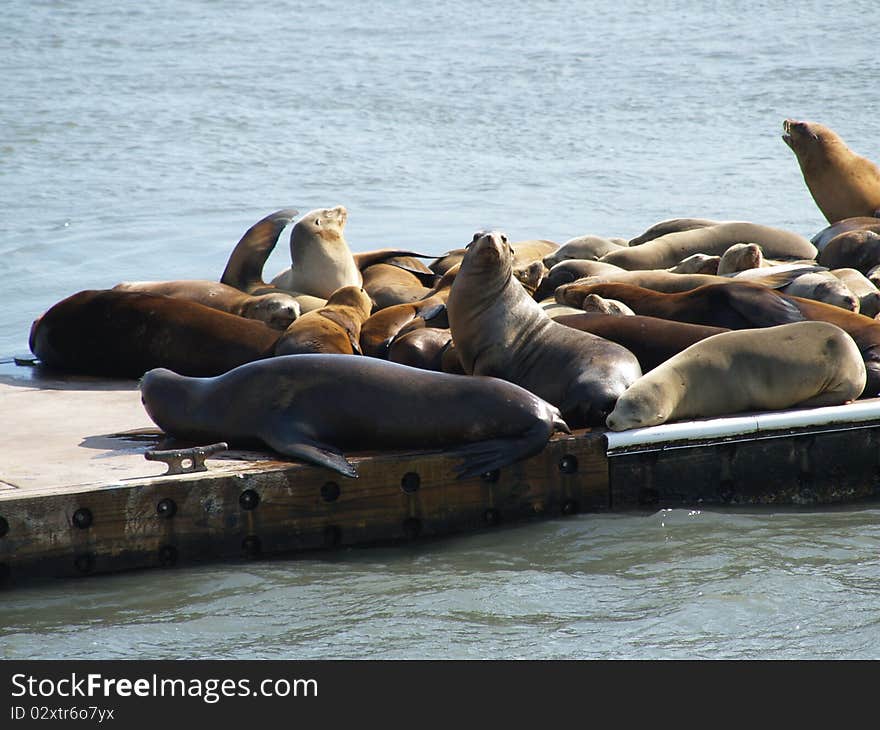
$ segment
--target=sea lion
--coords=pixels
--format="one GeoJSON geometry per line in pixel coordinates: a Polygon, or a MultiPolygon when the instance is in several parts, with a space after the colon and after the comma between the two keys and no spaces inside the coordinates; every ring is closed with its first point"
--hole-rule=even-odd
{"type": "Polygon", "coordinates": [[[874,282],[855,269],[849,268],[834,269],[830,273],[839,278],[859,300],[859,313],[873,318],[880,312],[880,292],[874,282]]]}
{"type": "Polygon", "coordinates": [[[571,259],[595,261],[608,252],[622,248],[619,244],[613,243],[610,239],[593,235],[585,235],[568,240],[556,250],[543,258],[544,265],[549,269],[560,262],[571,259]]]}
{"type": "MultiPolygon", "coordinates": [[[[547,256],[558,250],[560,244],[544,239],[528,239],[511,244],[515,252],[515,266],[524,267],[535,261],[541,261],[547,256]]],[[[466,248],[458,248],[450,251],[430,264],[429,269],[442,276],[450,269],[461,262],[466,252],[466,248]]]]}
{"type": "Polygon", "coordinates": [[[301,217],[291,230],[290,241],[291,267],[280,273],[272,280],[271,285],[286,291],[327,298],[337,289],[347,286],[362,286],[362,276],[344,236],[344,230],[347,219],[347,211],[342,205],[334,208],[312,210],[301,217]]]}
{"type": "Polygon", "coordinates": [[[249,294],[259,294],[278,290],[264,282],[262,278],[264,265],[274,248],[281,233],[298,214],[297,210],[290,208],[276,211],[262,219],[248,229],[233,249],[220,280],[220,282],[249,294]]]}
{"type": "Polygon", "coordinates": [[[778,290],[790,295],[827,303],[852,312],[860,312],[860,303],[859,299],[840,278],[828,271],[817,271],[803,274],[797,277],[790,283],[778,290]]]}
{"type": "Polygon", "coordinates": [[[753,243],[737,243],[729,247],[721,256],[715,273],[720,276],[726,275],[746,270],[761,268],[764,260],[761,247],[753,243]]]}
{"type": "MultiPolygon", "coordinates": [[[[591,293],[623,301],[638,314],[709,326],[719,326],[731,329],[743,329],[765,327],[805,320],[824,321],[836,325],[848,333],[855,341],[862,355],[867,371],[867,382],[862,397],[872,397],[880,393],[880,323],[867,317],[824,303],[782,293],[772,288],[734,280],[727,283],[702,286],[690,291],[674,293],[663,293],[627,284],[611,283],[582,286],[569,294],[573,303],[591,293]]],[[[557,297],[563,289],[573,285],[567,285],[557,290],[557,297]]]]}
{"type": "Polygon", "coordinates": [[[818,263],[830,269],[839,268],[854,268],[865,274],[876,265],[880,264],[880,234],[870,230],[863,229],[844,232],[837,235],[828,243],[818,255],[817,259],[818,263]]]}
{"type": "Polygon", "coordinates": [[[57,303],[32,324],[29,342],[31,351],[47,366],[65,371],[101,376],[137,378],[153,367],[168,367],[185,374],[203,376],[217,375],[247,362],[272,356],[279,332],[260,321],[237,316],[187,300],[145,293],[116,290],[84,290],[57,303]]]}
{"type": "Polygon", "coordinates": [[[358,476],[356,467],[342,453],[349,450],[456,449],[463,462],[455,469],[461,479],[504,467],[541,451],[555,430],[569,431],[556,408],[516,385],[494,378],[464,378],[366,358],[350,358],[327,355],[292,355],[251,363],[214,378],[188,378],[166,369],[150,370],[139,385],[145,410],[157,425],[171,437],[199,442],[261,443],[286,456],[322,466],[349,477],[358,476]]]}
{"type": "Polygon", "coordinates": [[[721,416],[747,411],[838,405],[850,402],[862,392],[866,379],[865,367],[856,344],[850,336],[832,323],[810,321],[759,329],[717,334],[694,344],[639,379],[620,397],[614,410],[607,418],[607,427],[614,431],[651,426],[682,419],[721,416]]]}
{"type": "Polygon", "coordinates": [[[786,119],[783,123],[784,134],[782,138],[795,154],[807,186],[816,204],[830,224],[848,218],[862,216],[867,217],[874,216],[880,208],[880,168],[869,160],[854,153],[834,131],[823,125],[811,122],[786,119]]]}
{"type": "Polygon", "coordinates": [[[396,336],[392,341],[388,349],[387,359],[392,362],[439,372],[443,372],[442,363],[442,357],[445,350],[451,343],[451,332],[447,329],[443,329],[431,327],[421,327],[396,336]]]}
{"type": "Polygon", "coordinates": [[[288,293],[278,291],[259,295],[250,295],[238,289],[221,283],[205,280],[177,280],[169,281],[123,282],[112,288],[116,290],[141,292],[167,296],[192,301],[239,316],[262,321],[276,329],[285,330],[301,313],[301,304],[288,293]]]}
{"type": "Polygon", "coordinates": [[[880,220],[876,217],[860,217],[847,218],[829,225],[814,235],[811,241],[820,253],[827,246],[830,241],[838,235],[845,232],[860,230],[870,230],[880,234],[880,220]]]}
{"type": "Polygon", "coordinates": [[[373,303],[366,291],[360,287],[350,286],[340,288],[329,298],[326,306],[302,316],[289,327],[279,339],[275,348],[275,355],[305,354],[310,353],[339,354],[361,354],[359,340],[362,323],[369,317],[373,303]]]}
{"type": "Polygon", "coordinates": [[[539,304],[545,313],[550,317],[554,319],[561,315],[572,314],[583,314],[584,310],[566,305],[560,304],[553,299],[549,299],[539,302],[539,304]]]}
{"type": "Polygon", "coordinates": [[[428,321],[433,327],[445,328],[449,327],[446,309],[446,302],[452,285],[459,269],[458,263],[445,274],[425,298],[415,302],[398,304],[373,313],[362,325],[360,337],[360,344],[364,355],[383,358],[387,356],[389,344],[402,329],[416,320],[421,320],[421,327],[428,321]]]}
{"type": "Polygon", "coordinates": [[[558,286],[589,276],[601,276],[606,274],[623,272],[625,270],[613,265],[600,262],[576,259],[570,259],[559,263],[552,267],[540,283],[533,296],[539,302],[552,296],[558,286]]]}
{"type": "Polygon", "coordinates": [[[652,317],[637,315],[623,317],[598,313],[577,312],[553,317],[555,321],[570,327],[591,333],[617,343],[629,350],[636,356],[644,373],[648,372],[696,342],[730,329],[697,325],[652,317]]]}
{"type": "Polygon", "coordinates": [[[409,271],[391,264],[379,263],[370,266],[362,271],[363,281],[363,287],[370,296],[374,303],[374,312],[399,304],[413,302],[421,299],[430,294],[431,288],[425,286],[420,278],[409,271]]]}
{"type": "Polygon", "coordinates": [[[641,234],[629,240],[628,246],[637,246],[663,236],[667,234],[691,230],[720,224],[728,221],[723,221],[700,218],[676,218],[661,221],[653,225],[641,234]]]}
{"type": "Polygon", "coordinates": [[[385,248],[359,253],[353,253],[353,257],[357,266],[362,273],[368,268],[379,263],[395,266],[403,269],[419,278],[423,284],[430,286],[435,283],[438,276],[418,259],[423,258],[432,258],[431,256],[404,249],[385,248]]]}
{"type": "Polygon", "coordinates": [[[732,244],[746,242],[756,243],[761,246],[765,256],[779,258],[814,259],[818,251],[806,238],[787,230],[746,222],[734,222],[703,227],[674,233],[670,233],[634,247],[613,251],[601,257],[601,261],[614,264],[629,270],[664,269],[674,266],[687,257],[695,253],[722,255],[732,244]]]}
{"type": "Polygon", "coordinates": [[[693,274],[705,274],[714,275],[718,274],[719,264],[721,260],[721,256],[696,253],[684,259],[678,264],[667,269],[670,273],[693,274]]]}
{"type": "Polygon", "coordinates": [[[519,384],[560,408],[564,418],[573,425],[602,423],[617,397],[641,372],[635,356],[624,348],[597,337],[556,324],[527,293],[512,275],[515,254],[503,233],[491,231],[477,233],[468,248],[447,300],[448,318],[456,350],[466,373],[478,375],[492,374],[519,384]]]}
{"type": "Polygon", "coordinates": [[[527,265],[515,265],[512,272],[514,277],[518,280],[523,287],[530,296],[534,296],[537,289],[540,285],[547,273],[547,267],[540,261],[533,261],[527,265]]]}

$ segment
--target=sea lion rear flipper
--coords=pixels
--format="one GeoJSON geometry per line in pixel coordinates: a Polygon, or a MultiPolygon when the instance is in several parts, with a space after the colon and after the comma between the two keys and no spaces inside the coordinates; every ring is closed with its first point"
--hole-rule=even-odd
{"type": "Polygon", "coordinates": [[[297,437],[285,441],[282,435],[276,429],[270,429],[269,435],[261,437],[271,448],[285,455],[316,465],[325,467],[348,477],[357,478],[358,473],[354,465],[345,458],[341,452],[326,444],[322,444],[297,437]]]}
{"type": "Polygon", "coordinates": [[[733,286],[729,293],[728,302],[731,307],[746,319],[750,321],[754,327],[765,327],[804,321],[806,318],[795,303],[771,289],[763,289],[759,287],[745,287],[733,286]]]}
{"type": "Polygon", "coordinates": [[[541,451],[546,444],[555,426],[539,421],[521,436],[510,438],[489,439],[455,449],[455,455],[463,457],[461,463],[454,468],[458,479],[469,478],[507,466],[514,462],[527,458],[541,451]]]}
{"type": "Polygon", "coordinates": [[[264,265],[272,252],[282,231],[298,214],[297,210],[291,208],[279,210],[260,220],[248,229],[233,249],[219,282],[252,294],[259,289],[268,287],[262,278],[264,265]]]}

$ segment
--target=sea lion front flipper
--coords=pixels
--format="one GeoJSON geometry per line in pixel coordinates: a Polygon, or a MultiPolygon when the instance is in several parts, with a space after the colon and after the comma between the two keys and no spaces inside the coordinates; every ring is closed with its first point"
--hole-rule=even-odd
{"type": "Polygon", "coordinates": [[[796,304],[774,290],[756,286],[749,286],[744,285],[731,287],[727,299],[731,308],[751,323],[753,327],[765,327],[804,321],[806,318],[796,304]]]}
{"type": "Polygon", "coordinates": [[[290,208],[279,210],[260,220],[248,229],[234,248],[219,282],[249,293],[268,286],[262,279],[264,265],[272,252],[282,231],[298,214],[297,210],[290,208]]]}
{"type": "Polygon", "coordinates": [[[555,426],[540,420],[522,435],[518,437],[490,439],[454,449],[455,455],[463,457],[461,463],[454,468],[458,479],[469,478],[504,467],[540,452],[546,444],[555,426]]]}
{"type": "Polygon", "coordinates": [[[267,435],[261,436],[262,440],[273,449],[282,454],[316,465],[325,467],[348,477],[357,478],[358,473],[354,465],[346,459],[340,451],[326,444],[322,444],[297,436],[292,436],[288,441],[284,439],[283,430],[270,428],[267,435]]]}

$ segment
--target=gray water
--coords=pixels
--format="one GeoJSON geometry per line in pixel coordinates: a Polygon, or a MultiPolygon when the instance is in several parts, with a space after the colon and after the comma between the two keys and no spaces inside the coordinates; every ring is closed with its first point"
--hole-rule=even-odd
{"type": "MultiPolygon", "coordinates": [[[[81,289],[106,287],[126,279],[217,278],[243,230],[276,208],[347,206],[347,238],[354,250],[406,245],[434,255],[467,242],[478,228],[499,227],[514,240],[538,237],[562,241],[581,234],[632,237],[660,219],[682,216],[751,220],[812,235],[824,224],[780,135],[786,116],[825,122],[861,154],[880,160],[880,118],[873,112],[880,61],[867,19],[877,12],[873,2],[800,3],[618,2],[328,2],[43,2],[8,0],[0,17],[0,356],[26,352],[29,323],[54,302],[81,289]]],[[[585,515],[404,547],[346,550],[327,556],[147,572],[28,587],[6,593],[0,605],[0,657],[161,658],[879,658],[880,650],[880,510],[876,505],[832,510],[672,511],[633,515],[585,515]]],[[[284,237],[265,270],[271,276],[288,264],[284,237]]]]}

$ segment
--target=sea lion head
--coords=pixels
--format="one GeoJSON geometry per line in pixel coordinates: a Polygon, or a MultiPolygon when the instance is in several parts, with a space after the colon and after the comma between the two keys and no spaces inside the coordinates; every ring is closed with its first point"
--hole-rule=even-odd
{"type": "Polygon", "coordinates": [[[547,271],[545,265],[540,261],[535,261],[526,266],[520,266],[513,268],[513,275],[523,286],[532,297],[540,285],[547,271]]]}
{"type": "Polygon", "coordinates": [[[826,153],[827,147],[839,143],[839,137],[831,130],[823,125],[812,122],[787,119],[782,123],[784,131],[782,138],[800,160],[808,160],[826,153]]]}
{"type": "Polygon", "coordinates": [[[268,325],[276,329],[284,330],[301,315],[301,307],[294,297],[286,293],[279,292],[254,296],[245,307],[244,312],[245,316],[263,321],[268,325]]]}
{"type": "Polygon", "coordinates": [[[473,272],[490,273],[503,276],[506,280],[512,272],[513,262],[515,253],[506,235],[498,231],[481,231],[474,234],[472,241],[467,245],[461,268],[473,272]]]}
{"type": "Polygon", "coordinates": [[[139,385],[141,400],[148,415],[166,433],[180,433],[183,428],[181,413],[185,421],[187,415],[194,418],[199,409],[191,407],[191,380],[165,368],[155,368],[146,372],[141,379],[139,385]]]}
{"type": "Polygon", "coordinates": [[[373,305],[373,301],[367,292],[362,287],[356,286],[345,286],[335,291],[327,301],[327,306],[342,306],[351,307],[357,311],[361,316],[364,321],[370,316],[373,305]]]}
{"type": "Polygon", "coordinates": [[[341,205],[331,208],[317,209],[310,211],[301,217],[291,232],[291,244],[296,240],[301,240],[305,238],[318,238],[330,242],[344,240],[343,233],[347,219],[347,209],[341,205]]]}
{"type": "Polygon", "coordinates": [[[721,257],[717,269],[718,275],[759,268],[763,265],[763,253],[761,247],[754,243],[738,243],[730,246],[721,257]]]}
{"type": "Polygon", "coordinates": [[[606,424],[609,429],[616,431],[647,427],[663,423],[667,420],[671,411],[661,383],[642,379],[624,392],[618,399],[614,408],[606,419],[606,424]]]}

